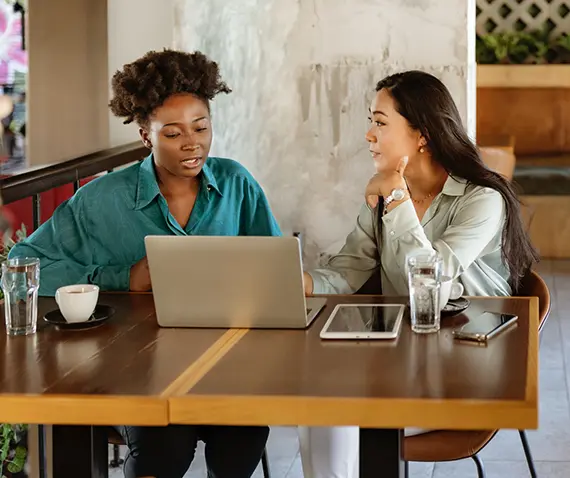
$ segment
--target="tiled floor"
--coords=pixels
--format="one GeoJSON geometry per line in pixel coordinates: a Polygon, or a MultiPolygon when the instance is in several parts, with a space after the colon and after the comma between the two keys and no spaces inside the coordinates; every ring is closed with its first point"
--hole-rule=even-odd
{"type": "MultiPolygon", "coordinates": [[[[553,305],[550,317],[543,334],[540,352],[540,430],[527,432],[539,478],[570,478],[570,408],[569,404],[570,362],[570,296],[565,296],[564,291],[570,291],[570,261],[543,261],[537,268],[548,284],[553,298],[553,305]]],[[[523,478],[529,475],[517,431],[506,430],[500,432],[481,453],[485,466],[488,478],[523,478]]],[[[295,428],[272,428],[268,446],[270,465],[273,478],[302,478],[303,474],[298,451],[298,442],[295,428]]],[[[410,478],[477,478],[476,470],[470,459],[451,463],[411,463],[410,478]]],[[[196,459],[185,478],[202,478],[206,476],[202,450],[200,446],[196,459]]],[[[119,478],[123,474],[118,470],[112,470],[110,477],[119,478]]],[[[259,468],[254,478],[261,478],[262,474],[259,468]]]]}

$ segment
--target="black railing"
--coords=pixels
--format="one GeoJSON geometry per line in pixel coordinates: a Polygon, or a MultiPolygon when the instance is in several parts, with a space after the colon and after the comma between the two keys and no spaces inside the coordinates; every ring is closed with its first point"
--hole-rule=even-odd
{"type": "Polygon", "coordinates": [[[112,172],[115,168],[138,161],[148,154],[148,150],[142,146],[140,142],[136,142],[89,154],[80,157],[13,176],[0,180],[0,196],[4,205],[32,196],[33,228],[37,229],[41,223],[41,199],[40,194],[51,189],[73,183],[75,192],[79,188],[81,180],[104,172],[112,172]]]}

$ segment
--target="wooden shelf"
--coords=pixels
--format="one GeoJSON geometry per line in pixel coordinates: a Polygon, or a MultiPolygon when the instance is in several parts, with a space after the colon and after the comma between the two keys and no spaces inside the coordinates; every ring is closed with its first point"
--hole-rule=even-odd
{"type": "Polygon", "coordinates": [[[570,65],[551,64],[553,65],[477,65],[477,87],[484,88],[570,88],[570,65]]]}

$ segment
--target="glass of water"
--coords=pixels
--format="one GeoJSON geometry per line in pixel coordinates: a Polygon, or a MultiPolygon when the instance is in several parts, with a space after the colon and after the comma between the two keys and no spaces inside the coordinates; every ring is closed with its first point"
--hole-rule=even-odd
{"type": "Polygon", "coordinates": [[[407,268],[410,299],[411,325],[413,331],[419,333],[430,333],[440,331],[440,318],[439,293],[441,282],[442,264],[442,260],[438,253],[434,251],[419,251],[407,257],[406,270],[407,268]]]}
{"type": "Polygon", "coordinates": [[[37,305],[40,271],[40,261],[36,258],[13,258],[2,263],[2,273],[1,284],[4,295],[4,306],[7,335],[24,335],[35,334],[37,327],[37,305]]]}

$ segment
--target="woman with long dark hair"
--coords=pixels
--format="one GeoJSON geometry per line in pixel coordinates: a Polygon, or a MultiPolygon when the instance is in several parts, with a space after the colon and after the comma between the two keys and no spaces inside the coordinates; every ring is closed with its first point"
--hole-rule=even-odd
{"type": "MultiPolygon", "coordinates": [[[[465,295],[482,296],[508,296],[516,293],[524,276],[538,257],[523,224],[518,197],[511,184],[503,177],[485,166],[477,148],[468,137],[451,94],[441,81],[429,74],[419,71],[410,71],[388,76],[379,82],[370,109],[370,128],[366,135],[376,172],[365,189],[365,200],[354,228],[341,251],[330,259],[324,268],[305,273],[305,290],[307,294],[355,293],[375,274],[379,273],[383,295],[408,295],[405,262],[408,253],[418,250],[437,251],[443,259],[444,273],[463,285],[465,295]]],[[[358,457],[358,428],[300,428],[301,448],[305,475],[314,478],[356,477],[358,457]]]]}

